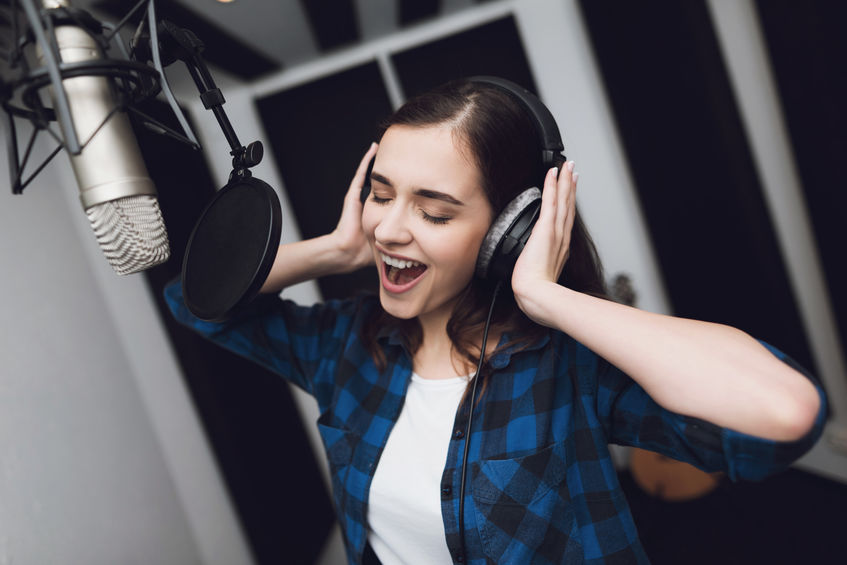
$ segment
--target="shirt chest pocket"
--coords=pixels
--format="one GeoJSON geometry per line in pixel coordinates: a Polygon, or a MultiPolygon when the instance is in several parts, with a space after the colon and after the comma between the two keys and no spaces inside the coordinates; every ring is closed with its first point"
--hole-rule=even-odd
{"type": "Polygon", "coordinates": [[[347,499],[350,494],[345,486],[352,464],[354,451],[359,440],[359,436],[354,432],[348,429],[328,425],[322,422],[323,416],[318,421],[318,427],[324,446],[329,464],[334,500],[340,515],[344,514],[347,499]]]}
{"type": "Polygon", "coordinates": [[[565,450],[563,444],[555,444],[532,454],[518,458],[483,460],[473,465],[472,492],[478,527],[485,551],[489,558],[498,563],[573,563],[582,561],[582,550],[566,480],[565,450]]]}

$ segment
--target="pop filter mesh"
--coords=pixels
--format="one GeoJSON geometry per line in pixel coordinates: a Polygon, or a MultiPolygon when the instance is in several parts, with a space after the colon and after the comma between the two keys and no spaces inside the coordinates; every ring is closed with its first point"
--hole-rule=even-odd
{"type": "Polygon", "coordinates": [[[249,301],[258,293],[273,263],[279,242],[281,229],[281,212],[276,195],[271,187],[257,178],[239,179],[222,189],[208,206],[197,223],[189,241],[183,267],[183,282],[185,303],[194,315],[207,320],[220,320],[228,316],[235,308],[249,301]]]}

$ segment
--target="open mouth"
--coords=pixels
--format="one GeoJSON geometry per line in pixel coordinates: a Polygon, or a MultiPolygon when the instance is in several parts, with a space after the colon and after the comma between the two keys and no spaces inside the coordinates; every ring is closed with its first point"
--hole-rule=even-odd
{"type": "Polygon", "coordinates": [[[427,270],[427,266],[416,261],[402,259],[389,256],[384,253],[380,253],[383,265],[384,280],[388,289],[393,291],[408,290],[423,274],[427,270]]]}

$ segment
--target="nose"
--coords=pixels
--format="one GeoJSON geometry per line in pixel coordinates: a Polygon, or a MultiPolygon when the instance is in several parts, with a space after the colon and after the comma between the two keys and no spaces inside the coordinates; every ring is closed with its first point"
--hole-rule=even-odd
{"type": "Polygon", "coordinates": [[[412,240],[411,233],[408,228],[408,220],[404,206],[399,203],[395,203],[386,207],[374,231],[374,237],[377,242],[386,245],[400,245],[408,243],[412,240]]]}

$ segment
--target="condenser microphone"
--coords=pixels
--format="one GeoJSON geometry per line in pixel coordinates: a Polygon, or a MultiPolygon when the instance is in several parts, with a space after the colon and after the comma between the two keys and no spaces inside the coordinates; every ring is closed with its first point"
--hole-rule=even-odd
{"type": "MultiPolygon", "coordinates": [[[[156,196],[157,192],[144,163],[126,112],[119,109],[115,86],[110,78],[92,74],[62,79],[74,125],[82,150],[76,155],[68,153],[80,192],[80,199],[100,247],[116,273],[122,275],[138,272],[162,263],[170,257],[168,237],[156,196]]],[[[63,63],[75,63],[104,58],[101,48],[88,31],[70,22],[58,22],[55,28],[56,45],[63,63]]],[[[66,2],[59,0],[44,0],[44,8],[62,7],[66,2]]],[[[44,64],[45,54],[38,49],[39,63],[44,64]]],[[[56,95],[51,86],[50,93],[55,105],[56,95]]],[[[68,132],[62,128],[62,133],[67,140],[68,132]]]]}
{"type": "Polygon", "coordinates": [[[186,247],[182,273],[185,302],[196,316],[209,320],[225,319],[255,298],[273,265],[281,234],[281,208],[273,187],[252,176],[250,169],[262,162],[263,150],[259,140],[242,146],[223,108],[225,100],[202,58],[203,44],[191,31],[156,17],[154,0],[140,0],[116,27],[100,23],[85,11],[72,8],[68,0],[13,0],[8,25],[17,32],[17,8],[21,8],[28,24],[14,39],[8,57],[0,51],[0,62],[9,61],[9,79],[0,75],[0,105],[6,112],[11,188],[18,195],[62,148],[68,152],[80,192],[80,199],[104,254],[118,275],[138,272],[168,260],[170,253],[168,239],[158,201],[126,112],[138,113],[146,126],[197,149],[201,147],[181,111],[164,75],[162,61],[182,61],[187,67],[206,109],[212,111],[229,144],[233,168],[227,185],[216,194],[197,222],[186,247]],[[165,94],[184,135],[138,110],[135,105],[160,93],[165,94]],[[36,135],[46,130],[61,143],[28,179],[24,173],[36,135]],[[145,4],[147,16],[134,32],[132,53],[128,52],[118,32],[145,4]],[[19,159],[15,117],[28,119],[34,126],[23,159],[19,159]],[[126,59],[108,58],[106,51],[114,40],[126,59]],[[53,108],[46,107],[41,97],[44,87],[49,91],[53,108]],[[48,125],[58,121],[64,141],[48,125]]]}

